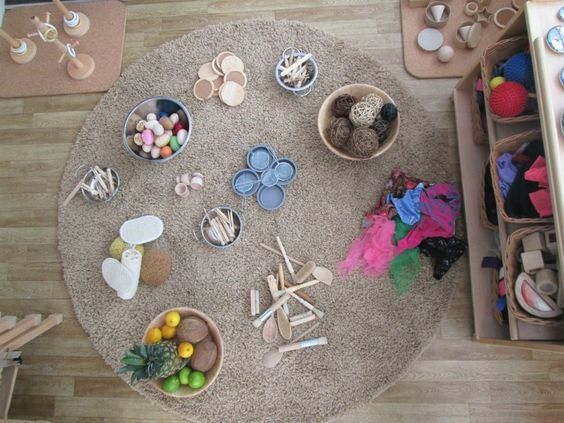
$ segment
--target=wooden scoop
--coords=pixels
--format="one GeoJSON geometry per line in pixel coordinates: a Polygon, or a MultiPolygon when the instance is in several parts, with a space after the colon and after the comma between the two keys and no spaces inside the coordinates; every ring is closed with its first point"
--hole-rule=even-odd
{"type": "MultiPolygon", "coordinates": [[[[325,284],[331,286],[333,279],[333,273],[328,269],[324,267],[320,266],[316,266],[315,270],[313,271],[312,275],[321,282],[325,284]]],[[[278,255],[284,257],[282,253],[276,249],[260,242],[261,247],[278,255]]],[[[289,261],[300,266],[305,266],[305,264],[291,257],[287,256],[289,261]]]]}
{"type": "Polygon", "coordinates": [[[329,342],[326,337],[321,337],[319,338],[314,338],[299,342],[297,342],[281,346],[277,349],[270,350],[263,355],[263,365],[268,368],[272,368],[276,366],[281,360],[284,353],[285,352],[321,345],[325,345],[329,342]]]}

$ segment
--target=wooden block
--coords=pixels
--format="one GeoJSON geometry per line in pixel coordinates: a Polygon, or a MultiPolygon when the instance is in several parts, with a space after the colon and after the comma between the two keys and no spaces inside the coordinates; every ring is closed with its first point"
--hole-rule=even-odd
{"type": "Polygon", "coordinates": [[[544,233],[540,232],[534,232],[524,237],[522,240],[523,247],[525,252],[537,250],[546,250],[545,237],[544,233]]]}
{"type": "Polygon", "coordinates": [[[0,319],[0,333],[10,330],[16,325],[17,320],[15,316],[5,316],[0,319]]]}
{"type": "Polygon", "coordinates": [[[524,272],[529,274],[533,274],[544,267],[544,263],[541,250],[536,250],[534,251],[529,251],[521,253],[522,265],[524,272]]]}
{"type": "Polygon", "coordinates": [[[3,419],[7,419],[13,393],[15,383],[19,367],[13,366],[3,369],[2,368],[1,376],[2,378],[0,386],[0,415],[3,419]]]}
{"type": "Polygon", "coordinates": [[[51,314],[38,325],[14,339],[10,342],[1,346],[0,349],[16,350],[20,348],[24,345],[53,327],[60,324],[63,320],[63,314],[51,314]]]}
{"type": "Polygon", "coordinates": [[[41,320],[41,314],[30,314],[15,324],[14,328],[0,335],[0,350],[6,347],[2,347],[2,346],[13,340],[26,331],[40,324],[41,320]]]}

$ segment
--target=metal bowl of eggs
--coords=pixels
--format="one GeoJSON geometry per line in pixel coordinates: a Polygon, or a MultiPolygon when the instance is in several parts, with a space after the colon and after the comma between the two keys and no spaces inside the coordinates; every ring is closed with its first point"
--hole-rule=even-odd
{"type": "Polygon", "coordinates": [[[214,248],[224,249],[232,246],[240,238],[243,228],[243,219],[236,211],[229,207],[224,206],[220,206],[205,212],[200,225],[200,229],[202,238],[205,243],[214,248]]]}
{"type": "Polygon", "coordinates": [[[123,146],[130,156],[140,160],[152,163],[163,163],[179,155],[184,149],[188,143],[192,132],[192,119],[188,109],[180,100],[164,96],[156,96],[144,100],[135,106],[129,113],[124,123],[122,137],[123,146]]]}

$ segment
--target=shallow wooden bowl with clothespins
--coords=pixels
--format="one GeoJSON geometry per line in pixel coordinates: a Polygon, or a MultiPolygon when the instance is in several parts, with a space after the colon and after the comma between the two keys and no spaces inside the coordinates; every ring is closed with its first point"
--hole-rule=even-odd
{"type": "Polygon", "coordinates": [[[336,98],[344,94],[352,95],[358,101],[367,95],[371,93],[375,94],[383,99],[385,103],[394,103],[393,99],[385,92],[374,86],[366,84],[350,84],[342,87],[336,90],[325,99],[320,108],[318,115],[318,131],[323,142],[330,151],[342,158],[353,161],[369,160],[381,156],[389,150],[396,140],[398,136],[400,128],[400,115],[391,123],[388,134],[384,141],[380,144],[377,151],[369,157],[358,157],[353,155],[347,151],[335,147],[330,141],[327,134],[328,129],[334,116],[332,109],[333,104],[336,98]]]}

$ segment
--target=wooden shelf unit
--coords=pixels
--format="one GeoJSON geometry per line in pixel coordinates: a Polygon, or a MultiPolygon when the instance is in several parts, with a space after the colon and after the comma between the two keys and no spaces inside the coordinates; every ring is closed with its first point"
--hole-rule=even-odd
{"type": "MultiPolygon", "coordinates": [[[[564,23],[557,20],[556,12],[564,5],[564,1],[529,1],[524,9],[520,10],[502,33],[499,39],[528,34],[535,67],[537,92],[541,117],[540,121],[503,125],[492,120],[490,113],[486,112],[489,142],[482,145],[475,144],[472,139],[471,108],[471,99],[474,94],[474,80],[482,74],[479,61],[459,82],[454,89],[453,94],[467,229],[474,325],[474,338],[481,342],[516,346],[564,352],[564,328],[533,325],[515,318],[509,309],[507,325],[501,325],[494,317],[492,306],[491,269],[481,269],[481,261],[484,256],[493,255],[504,256],[506,240],[509,234],[523,225],[506,224],[498,214],[499,225],[497,230],[488,229],[481,224],[480,215],[482,166],[489,156],[492,146],[498,141],[508,136],[534,128],[542,127],[547,158],[556,229],[558,236],[560,263],[564,263],[563,233],[564,223],[564,197],[562,193],[564,186],[564,141],[561,134],[555,137],[554,115],[546,112],[549,98],[552,107],[564,98],[564,87],[552,87],[558,80],[558,75],[551,75],[552,80],[539,78],[539,62],[533,51],[535,38],[542,37],[541,43],[544,48],[544,36],[550,27],[564,23]],[[543,96],[544,92],[550,85],[551,95],[543,96]]],[[[562,55],[558,55],[559,63],[563,67],[562,55]]],[[[564,272],[559,272],[560,277],[564,277],[564,272]]]]}

